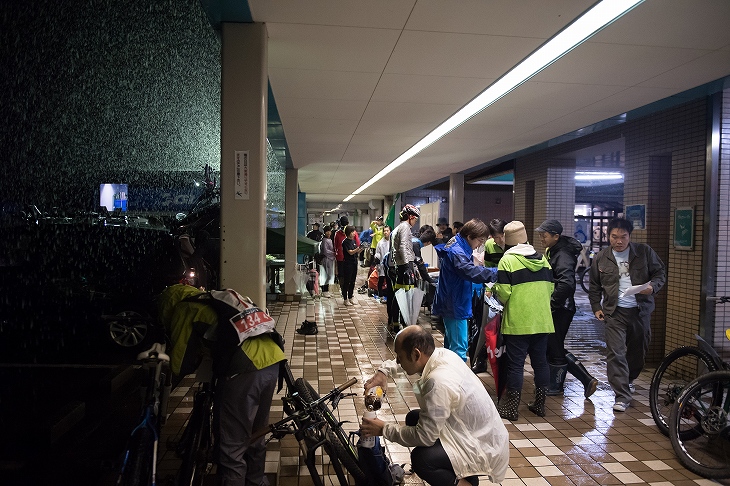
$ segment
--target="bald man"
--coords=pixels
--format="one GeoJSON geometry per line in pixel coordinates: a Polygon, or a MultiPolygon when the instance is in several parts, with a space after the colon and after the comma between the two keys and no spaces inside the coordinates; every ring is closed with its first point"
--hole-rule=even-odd
{"type": "Polygon", "coordinates": [[[482,383],[456,353],[443,348],[436,348],[431,333],[418,326],[409,326],[397,334],[395,341],[396,360],[385,361],[374,375],[365,382],[365,390],[380,385],[385,391],[388,377],[397,373],[397,364],[409,375],[420,374],[413,387],[420,408],[408,412],[404,425],[385,422],[379,419],[363,419],[361,430],[364,436],[379,436],[408,447],[413,447],[411,458],[414,472],[429,484],[466,486],[479,484],[478,476],[488,476],[490,481],[498,483],[504,479],[509,462],[509,436],[492,400],[482,383]]]}

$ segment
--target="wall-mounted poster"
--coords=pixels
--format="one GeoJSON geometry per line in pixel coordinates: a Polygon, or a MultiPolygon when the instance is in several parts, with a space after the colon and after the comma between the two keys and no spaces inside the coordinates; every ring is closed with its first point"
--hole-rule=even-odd
{"type": "Polygon", "coordinates": [[[626,219],[632,222],[634,229],[646,230],[646,205],[631,205],[626,207],[625,214],[626,219]]]}
{"type": "Polygon", "coordinates": [[[675,210],[674,227],[674,248],[677,250],[693,250],[694,216],[694,207],[679,207],[675,210]]]}

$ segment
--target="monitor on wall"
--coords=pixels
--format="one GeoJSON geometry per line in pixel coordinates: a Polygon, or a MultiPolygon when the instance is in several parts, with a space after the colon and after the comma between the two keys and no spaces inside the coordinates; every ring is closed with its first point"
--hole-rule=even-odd
{"type": "Polygon", "coordinates": [[[100,184],[100,206],[105,206],[108,211],[120,210],[121,211],[127,211],[127,206],[128,188],[127,184],[100,184]]]}

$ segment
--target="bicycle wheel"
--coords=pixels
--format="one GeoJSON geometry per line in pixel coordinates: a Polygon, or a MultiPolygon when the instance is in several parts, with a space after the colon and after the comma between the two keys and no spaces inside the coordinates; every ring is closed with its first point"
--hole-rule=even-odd
{"type": "Polygon", "coordinates": [[[184,435],[186,444],[181,454],[183,461],[178,473],[177,486],[199,486],[203,484],[204,477],[207,472],[210,445],[211,423],[210,413],[211,401],[211,392],[205,388],[195,394],[192,414],[184,435]]]}
{"type": "Polygon", "coordinates": [[[676,349],[664,358],[651,379],[649,400],[651,413],[660,431],[665,435],[669,435],[668,422],[671,410],[678,397],[687,384],[699,376],[717,369],[711,357],[704,351],[697,347],[685,346],[676,349]]]}
{"type": "Polygon", "coordinates": [[[728,421],[728,412],[730,408],[730,371],[714,371],[701,376],[689,384],[682,392],[672,410],[669,421],[670,429],[670,440],[680,462],[689,470],[701,476],[712,479],[730,478],[730,425],[728,421]]]}
{"type": "MultiPolygon", "coordinates": [[[[367,477],[360,467],[358,459],[357,448],[349,439],[347,434],[342,428],[338,421],[326,403],[321,403],[319,406],[323,416],[322,418],[327,422],[326,432],[326,436],[335,451],[337,458],[345,468],[353,477],[358,485],[367,483],[367,477]]],[[[318,399],[319,395],[308,382],[305,378],[298,378],[295,382],[295,388],[306,402],[311,402],[318,399]]]]}
{"type": "Polygon", "coordinates": [[[590,267],[586,267],[578,271],[578,280],[580,285],[584,292],[588,293],[589,289],[590,278],[589,273],[590,275],[590,267]]]}
{"type": "Polygon", "coordinates": [[[154,440],[154,436],[151,430],[147,427],[143,427],[130,438],[129,446],[127,450],[124,464],[117,484],[121,486],[147,486],[151,480],[152,466],[152,451],[154,440]]]}

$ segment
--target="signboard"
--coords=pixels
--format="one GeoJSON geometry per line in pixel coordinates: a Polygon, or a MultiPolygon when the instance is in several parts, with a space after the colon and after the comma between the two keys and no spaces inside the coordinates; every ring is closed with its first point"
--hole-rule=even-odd
{"type": "Polygon", "coordinates": [[[626,206],[625,215],[626,219],[632,222],[634,229],[646,230],[646,205],[632,205],[630,206],[626,206]]]}
{"type": "Polygon", "coordinates": [[[235,187],[234,191],[235,199],[248,200],[250,196],[249,192],[250,182],[250,174],[249,151],[235,151],[235,175],[234,179],[235,187]]]}
{"type": "Polygon", "coordinates": [[[693,250],[694,216],[694,207],[679,207],[675,210],[674,227],[674,248],[678,250],[693,250]]]}

